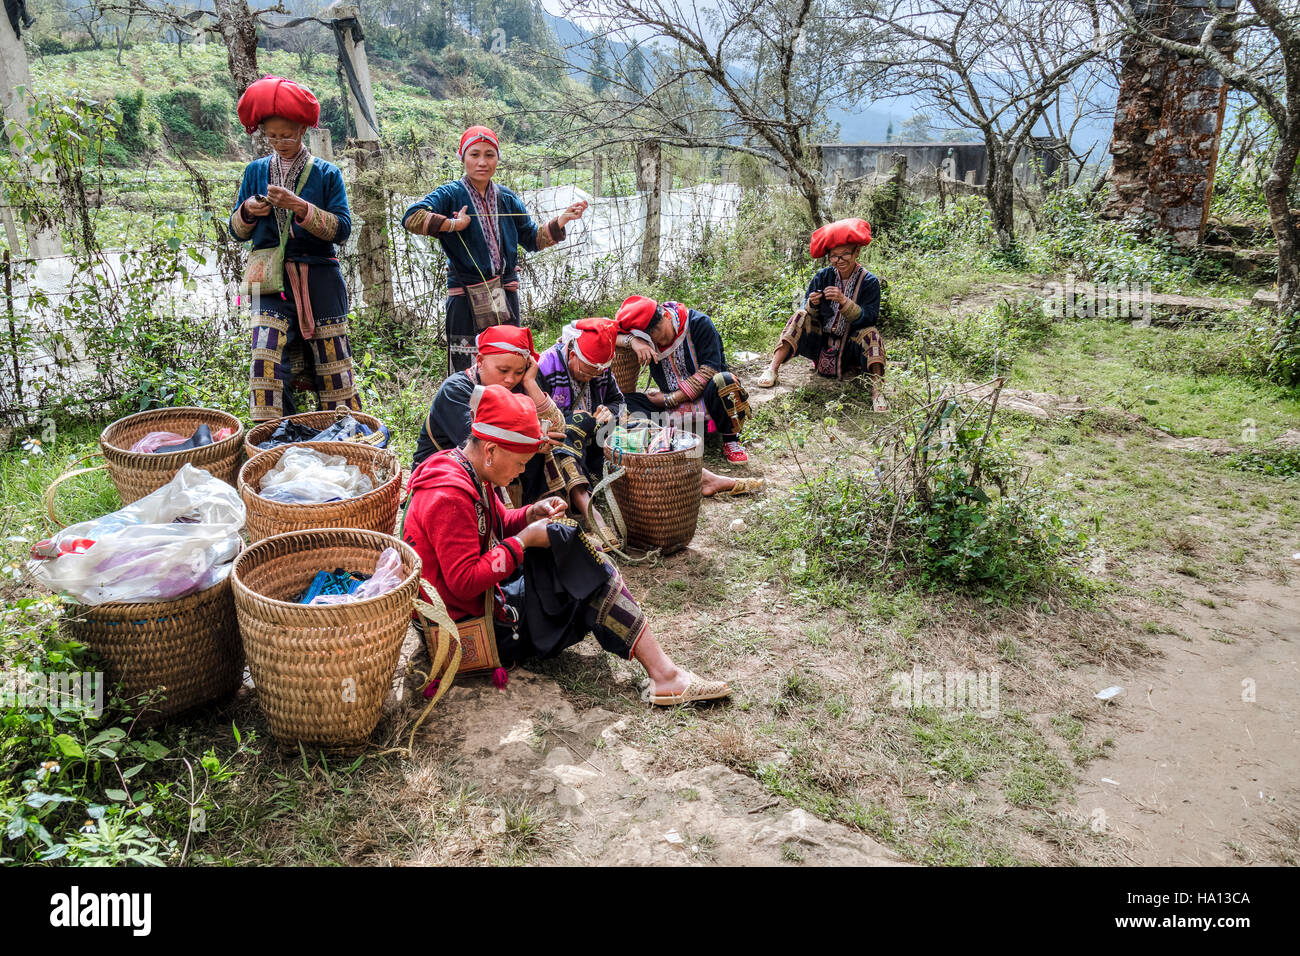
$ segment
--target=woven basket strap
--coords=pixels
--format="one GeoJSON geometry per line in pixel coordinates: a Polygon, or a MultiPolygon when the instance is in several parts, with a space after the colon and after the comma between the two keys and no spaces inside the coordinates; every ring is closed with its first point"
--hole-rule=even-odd
{"type": "MultiPolygon", "coordinates": [[[[50,521],[61,529],[68,526],[58,518],[54,510],[54,500],[58,487],[66,481],[78,476],[106,469],[108,464],[84,468],[75,468],[64,473],[54,480],[47,489],[44,497],[46,512],[50,521]]],[[[73,464],[78,464],[100,454],[99,452],[94,452],[83,457],[73,464]]]]}
{"type": "MultiPolygon", "coordinates": [[[[613,467],[607,459],[603,467],[604,474],[600,482],[592,489],[590,499],[593,506],[600,492],[604,491],[616,532],[621,540],[627,542],[627,529],[611,487],[613,482],[626,473],[626,466],[613,467]]],[[[591,523],[605,547],[626,563],[635,565],[646,562],[657,563],[662,550],[657,548],[639,557],[633,557],[621,549],[607,537],[603,528],[597,521],[591,523]]]]}
{"type": "Polygon", "coordinates": [[[413,751],[414,738],[419,728],[433,708],[450,688],[458,671],[462,655],[462,650],[455,626],[440,596],[435,594],[432,603],[416,598],[415,609],[422,619],[427,635],[432,627],[436,637],[436,648],[425,685],[437,676],[440,681],[439,687],[412,728],[405,751],[407,758],[413,751]]]}

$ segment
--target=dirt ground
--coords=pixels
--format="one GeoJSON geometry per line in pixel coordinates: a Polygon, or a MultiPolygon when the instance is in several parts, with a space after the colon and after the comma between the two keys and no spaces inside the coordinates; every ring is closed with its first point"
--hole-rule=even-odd
{"type": "MultiPolygon", "coordinates": [[[[731,703],[662,712],[638,703],[642,672],[585,644],[534,670],[517,668],[504,691],[477,677],[460,680],[423,728],[409,779],[429,775],[433,764],[472,784],[482,803],[524,801],[553,823],[535,862],[651,865],[820,864],[893,865],[909,862],[1003,862],[1159,865],[1297,863],[1300,828],[1300,680],[1300,562],[1276,555],[1248,571],[1208,582],[1158,569],[1095,567],[1098,578],[1142,579],[1099,610],[1042,614],[1033,609],[999,617],[941,607],[882,617],[869,608],[817,610],[790,593],[780,576],[749,577],[754,561],[731,528],[734,519],[752,516],[799,481],[800,463],[770,440],[752,445],[747,473],[768,479],[765,497],[704,502],[696,537],[688,549],[657,564],[624,568],[634,595],[648,606],[656,635],[691,668],[732,682],[731,703]],[[990,752],[1013,742],[1023,753],[1005,771],[1008,782],[1048,769],[1042,797],[1029,799],[986,785],[997,757],[955,745],[936,752],[918,728],[881,707],[887,675],[916,663],[1001,668],[1003,702],[1020,728],[985,744],[990,752]],[[1124,691],[1106,702],[1093,695],[1112,685],[1124,691]],[[969,758],[978,773],[953,768],[969,758]],[[922,741],[920,760],[908,737],[922,741]]],[[[1036,419],[1076,414],[1088,404],[1078,397],[1007,391],[1008,408],[1036,419]]],[[[751,390],[756,406],[810,384],[806,372],[793,369],[775,391],[751,390]]],[[[454,846],[414,847],[408,862],[429,862],[474,852],[454,846]]],[[[488,830],[507,828],[506,811],[497,809],[488,830]]],[[[1121,439],[1161,442],[1162,432],[1121,439]]],[[[755,378],[759,367],[752,358],[740,373],[755,378]]]]}

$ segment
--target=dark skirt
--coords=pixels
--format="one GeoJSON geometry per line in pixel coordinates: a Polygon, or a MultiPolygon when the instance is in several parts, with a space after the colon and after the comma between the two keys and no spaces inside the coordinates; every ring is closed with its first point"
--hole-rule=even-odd
{"type": "Polygon", "coordinates": [[[296,386],[314,392],[320,409],[333,409],[341,405],[356,412],[362,409],[352,369],[346,286],[337,262],[310,265],[307,285],[316,326],[312,340],[302,340],[293,292],[287,281],[285,293],[257,297],[252,304],[252,358],[250,370],[250,413],[253,421],[266,421],[297,413],[293,392],[296,386]]]}
{"type": "Polygon", "coordinates": [[[604,650],[630,660],[636,644],[647,628],[646,616],[629,592],[620,573],[606,557],[593,551],[574,521],[553,522],[547,529],[551,547],[527,549],[524,568],[502,583],[505,620],[499,617],[495,620],[498,649],[503,667],[528,659],[552,657],[591,633],[604,650]]]}
{"type": "MultiPolygon", "coordinates": [[[[467,368],[474,362],[477,351],[475,340],[478,333],[483,330],[478,328],[472,313],[467,295],[448,295],[444,302],[446,317],[446,330],[448,347],[449,375],[467,368]]],[[[518,292],[505,290],[507,306],[512,318],[511,325],[521,325],[518,292]]]]}
{"type": "Polygon", "coordinates": [[[882,339],[877,328],[873,326],[863,328],[842,338],[837,338],[826,335],[819,317],[802,309],[792,315],[781,335],[779,343],[791,347],[792,354],[810,359],[818,373],[826,377],[847,378],[863,372],[883,377],[886,369],[886,357],[882,339]]]}

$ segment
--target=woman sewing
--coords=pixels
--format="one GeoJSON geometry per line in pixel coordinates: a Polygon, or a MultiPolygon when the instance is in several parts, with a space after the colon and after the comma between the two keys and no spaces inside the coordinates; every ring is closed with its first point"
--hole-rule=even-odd
{"type": "Polygon", "coordinates": [[[500,155],[497,134],[484,126],[472,126],[462,134],[457,154],[465,173],[460,179],[443,185],[405,210],[402,226],[414,234],[437,237],[448,260],[448,297],[445,303],[449,374],[466,368],[475,360],[475,335],[492,324],[520,324],[517,266],[519,246],[535,253],[566,239],[565,225],[580,218],[588,205],[584,200],[574,203],[539,229],[520,200],[512,191],[493,182],[500,155]]]}
{"type": "Polygon", "coordinates": [[[819,228],[811,236],[810,253],[815,260],[826,255],[829,264],[814,275],[808,287],[804,307],[794,313],[784,329],[770,365],[757,382],[758,387],[770,388],[777,384],[779,367],[795,354],[811,359],[819,375],[841,379],[864,373],[870,378],[874,411],[883,412],[889,409],[882,389],[887,359],[879,330],[880,280],[859,264],[860,249],[871,241],[870,225],[862,219],[844,219],[819,228]]]}
{"type": "Polygon", "coordinates": [[[310,155],[302,140],[307,128],[319,122],[319,103],[308,89],[286,78],[269,76],[250,84],[236,106],[241,123],[250,134],[261,128],[273,152],[246,166],[228,228],[236,239],[253,243],[243,286],[252,303],[252,358],[250,372],[250,413],[255,423],[296,413],[292,392],[292,374],[309,366],[320,409],[362,409],[354,379],[349,338],[347,289],[337,260],[336,246],[346,242],[352,226],[343,178],[337,166],[310,155]]]}
{"type": "Polygon", "coordinates": [[[496,384],[475,392],[472,432],[464,448],[437,453],[421,464],[410,479],[411,502],[402,535],[421,558],[426,594],[435,591],[456,623],[490,618],[501,667],[532,657],[551,657],[592,633],[604,650],[641,663],[650,677],[647,700],[663,706],[727,697],[731,692],[725,681],[705,680],[673,662],[652,634],[645,614],[632,597],[614,565],[593,551],[574,523],[564,520],[565,502],[554,497],[517,510],[505,508],[491,487],[508,485],[545,442],[533,401],[496,384]]]}

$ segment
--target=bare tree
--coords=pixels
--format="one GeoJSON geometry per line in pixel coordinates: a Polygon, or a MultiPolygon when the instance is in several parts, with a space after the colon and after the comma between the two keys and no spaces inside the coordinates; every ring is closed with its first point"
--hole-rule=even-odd
{"type": "Polygon", "coordinates": [[[1046,123],[1063,90],[1081,70],[1112,47],[1119,33],[1104,28],[1100,0],[1062,0],[1050,3],[1019,0],[886,0],[866,5],[862,14],[874,33],[873,49],[885,52],[871,56],[871,62],[887,68],[891,92],[922,97],[960,126],[977,130],[985,143],[988,165],[986,194],[993,224],[1002,250],[1015,247],[1014,200],[1014,164],[1021,151],[1046,123]]]}
{"type": "Polygon", "coordinates": [[[754,156],[780,167],[804,199],[814,226],[825,222],[828,214],[817,139],[829,132],[828,110],[835,106],[851,106],[860,100],[874,75],[861,67],[860,49],[841,25],[848,8],[844,0],[723,0],[709,5],[675,0],[569,0],[565,15],[599,25],[598,38],[637,38],[631,53],[620,58],[612,54],[602,68],[603,96],[574,93],[553,110],[561,119],[563,140],[590,144],[589,149],[653,140],[672,146],[722,150],[754,156]]]}
{"type": "Polygon", "coordinates": [[[261,78],[257,58],[257,24],[268,14],[287,14],[288,10],[279,1],[273,6],[252,10],[246,0],[213,0],[214,10],[188,10],[164,0],[100,0],[99,9],[143,18],[172,27],[179,34],[195,34],[204,30],[220,36],[227,51],[228,66],[238,97],[252,83],[261,78]],[[216,21],[204,26],[198,25],[206,20],[216,21]]]}

